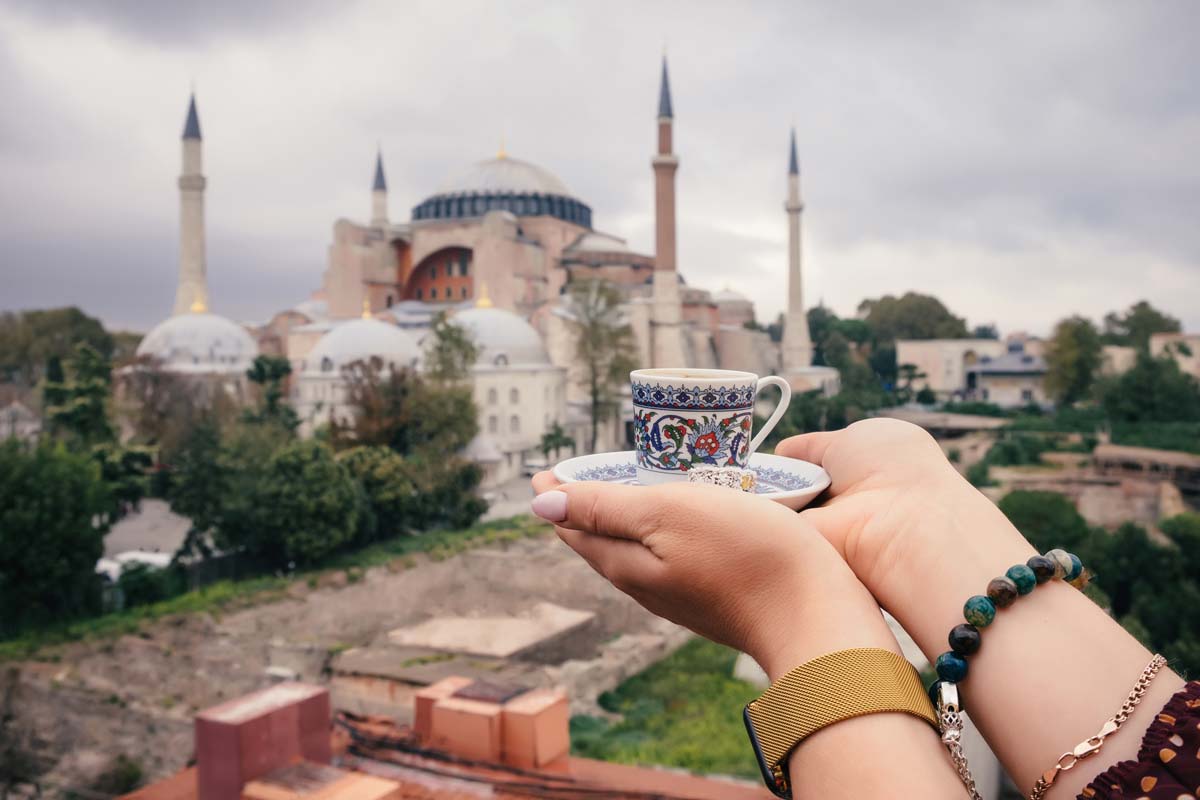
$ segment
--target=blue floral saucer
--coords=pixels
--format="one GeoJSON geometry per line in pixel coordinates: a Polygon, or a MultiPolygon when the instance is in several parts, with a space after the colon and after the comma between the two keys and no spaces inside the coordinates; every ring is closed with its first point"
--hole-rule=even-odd
{"type": "MultiPolygon", "coordinates": [[[[831,478],[824,469],[811,463],[772,454],[757,453],[750,455],[748,467],[755,472],[757,480],[756,493],[794,509],[800,509],[829,486],[831,478]]],[[[553,468],[553,474],[563,483],[582,481],[599,481],[638,485],[634,451],[620,451],[582,456],[565,460],[553,468]]]]}

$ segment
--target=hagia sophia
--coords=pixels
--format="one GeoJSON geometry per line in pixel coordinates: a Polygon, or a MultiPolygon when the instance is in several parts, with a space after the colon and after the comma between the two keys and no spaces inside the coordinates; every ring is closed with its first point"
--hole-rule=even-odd
{"type": "MultiPolygon", "coordinates": [[[[663,60],[657,112],[657,146],[654,155],[655,254],[635,253],[621,237],[594,228],[592,208],[549,170],[503,153],[459,171],[413,208],[408,222],[391,220],[382,152],[376,156],[368,221],[336,220],[321,285],[310,298],[257,325],[241,325],[209,311],[206,277],[202,136],[194,95],[189,105],[182,138],[181,211],[179,282],[173,315],[150,331],[137,352],[167,371],[216,378],[241,395],[245,371],[258,353],[287,357],[292,366],[291,396],[306,435],[330,420],[346,418],[344,367],[369,358],[396,368],[421,368],[425,337],[439,312],[468,332],[480,351],[471,374],[480,432],[464,454],[484,466],[486,487],[511,480],[537,451],[543,434],[557,423],[580,444],[588,441],[589,398],[576,357],[576,325],[568,285],[599,278],[620,289],[622,316],[634,333],[637,366],[736,369],[785,376],[797,390],[837,391],[837,370],[813,365],[801,283],[801,203],[794,131],[787,164],[788,302],[781,345],[745,323],[755,320],[753,304],[736,290],[711,291],[685,283],[676,261],[675,175],[680,160],[673,150],[674,115],[667,66],[663,60]]],[[[597,449],[625,448],[631,408],[603,423],[597,449]]]]}

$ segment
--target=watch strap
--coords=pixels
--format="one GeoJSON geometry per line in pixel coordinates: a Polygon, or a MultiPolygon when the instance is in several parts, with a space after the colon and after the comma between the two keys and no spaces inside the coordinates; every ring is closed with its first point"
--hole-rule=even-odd
{"type": "Polygon", "coordinates": [[[787,789],[785,760],[792,749],[808,736],[831,724],[847,719],[872,713],[903,712],[923,719],[937,729],[936,714],[915,668],[901,656],[889,650],[877,648],[853,648],[824,655],[792,670],[776,681],[758,698],[745,706],[745,722],[769,788],[779,794],[776,788],[787,789]]]}

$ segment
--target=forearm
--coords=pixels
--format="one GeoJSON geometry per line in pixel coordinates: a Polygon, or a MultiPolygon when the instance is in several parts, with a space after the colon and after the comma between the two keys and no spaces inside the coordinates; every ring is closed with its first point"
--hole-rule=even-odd
{"type": "MultiPolygon", "coordinates": [[[[968,659],[971,671],[959,687],[967,710],[1011,776],[1026,793],[1041,774],[1077,744],[1092,735],[1117,711],[1152,655],[1085,595],[1059,580],[1051,580],[997,613],[994,622],[982,630],[982,648],[968,659]]],[[[945,502],[927,510],[922,531],[906,533],[905,552],[875,595],[901,623],[931,660],[948,649],[947,634],[962,618],[963,602],[972,595],[984,594],[988,582],[1014,564],[1023,564],[1035,551],[991,502],[953,477],[941,478],[946,484],[935,494],[945,502]]],[[[1049,797],[1072,798],[1090,778],[1117,761],[1134,757],[1143,733],[1160,707],[1183,683],[1177,674],[1163,669],[1123,729],[1109,737],[1101,751],[1058,778],[1049,797]]]]}
{"type": "MultiPolygon", "coordinates": [[[[936,732],[923,720],[901,712],[872,714],[835,723],[806,738],[790,755],[788,765],[795,798],[919,797],[932,799],[965,797],[962,784],[951,766],[936,732]]],[[[861,647],[877,647],[900,653],[900,649],[872,596],[851,574],[842,583],[833,575],[823,601],[798,610],[790,625],[791,634],[777,648],[758,656],[771,680],[777,679],[798,665],[835,651],[861,647]]]]}

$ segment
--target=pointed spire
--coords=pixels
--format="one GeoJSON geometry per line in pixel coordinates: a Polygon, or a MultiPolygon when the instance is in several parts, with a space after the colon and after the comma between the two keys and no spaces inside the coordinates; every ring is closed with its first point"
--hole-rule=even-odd
{"type": "Polygon", "coordinates": [[[386,181],[383,168],[381,150],[377,150],[377,161],[375,166],[375,170],[373,184],[373,191],[387,191],[386,181]]]}
{"type": "Polygon", "coordinates": [[[182,139],[202,139],[196,106],[194,92],[191,96],[182,139]]]}
{"type": "Polygon", "coordinates": [[[788,173],[790,175],[798,175],[799,172],[795,130],[794,126],[791,130],[790,151],[788,173]]]}
{"type": "Polygon", "coordinates": [[[371,319],[372,315],[370,301],[368,297],[363,297],[362,306],[361,319],[371,319]]]}
{"type": "Polygon", "coordinates": [[[662,64],[662,68],[658,115],[659,118],[673,118],[673,111],[670,90],[668,73],[667,60],[664,53],[662,64]]]}
{"type": "Polygon", "coordinates": [[[488,294],[486,282],[480,280],[479,291],[474,306],[477,308],[490,308],[494,306],[488,294]]]}

